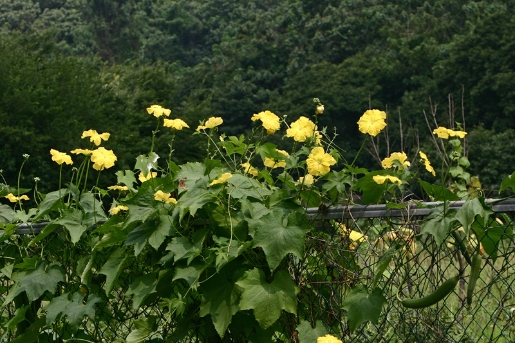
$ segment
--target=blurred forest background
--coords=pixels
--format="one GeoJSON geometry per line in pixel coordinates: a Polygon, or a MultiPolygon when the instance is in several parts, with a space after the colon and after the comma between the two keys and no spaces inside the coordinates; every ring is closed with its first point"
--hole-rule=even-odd
{"type": "MultiPolygon", "coordinates": [[[[441,126],[453,127],[456,120],[468,131],[466,147],[471,164],[470,174],[479,176],[484,188],[496,190],[503,177],[515,171],[515,0],[470,1],[462,0],[159,0],[0,0],[0,167],[7,182],[14,187],[25,153],[32,155],[24,168],[21,187],[31,188],[35,175],[41,178],[41,187],[56,187],[59,169],[50,159],[49,148],[65,151],[89,145],[80,138],[82,131],[92,129],[113,134],[105,146],[119,157],[115,169],[133,169],[136,155],[149,152],[151,132],[155,129],[155,118],[145,112],[146,107],[156,103],[172,110],[171,118],[182,118],[192,127],[176,137],[174,158],[178,164],[205,156],[199,137],[190,135],[201,120],[218,115],[224,119],[223,132],[240,135],[252,128],[251,115],[268,109],[291,122],[301,116],[313,116],[313,98],[318,97],[327,109],[318,122],[331,135],[337,130],[336,142],[344,149],[344,158],[353,157],[364,139],[355,124],[366,109],[375,108],[388,111],[388,144],[380,137],[382,155],[404,149],[413,160],[419,146],[426,151],[434,151],[424,113],[428,115],[434,129],[433,114],[441,126]]],[[[169,129],[163,127],[158,134],[157,151],[162,157],[168,155],[169,129]]],[[[371,168],[381,167],[370,154],[362,154],[359,164],[371,168]]]]}

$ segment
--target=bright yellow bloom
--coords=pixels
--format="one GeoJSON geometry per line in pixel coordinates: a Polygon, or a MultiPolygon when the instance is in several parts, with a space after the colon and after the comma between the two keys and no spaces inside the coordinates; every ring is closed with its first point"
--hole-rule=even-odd
{"type": "Polygon", "coordinates": [[[298,181],[300,184],[309,185],[313,185],[314,181],[314,179],[313,175],[309,174],[307,174],[303,177],[300,177],[298,181]]]}
{"type": "Polygon", "coordinates": [[[232,177],[232,174],[230,173],[224,173],[217,179],[213,180],[210,184],[210,186],[212,186],[216,184],[221,184],[225,183],[228,179],[232,177]]]}
{"type": "Polygon", "coordinates": [[[205,123],[205,125],[199,125],[196,130],[197,131],[201,130],[202,129],[211,129],[216,127],[222,124],[223,123],[223,119],[220,117],[210,117],[205,123]]]}
{"type": "Polygon", "coordinates": [[[28,196],[26,195],[21,195],[20,197],[16,197],[13,193],[9,193],[9,194],[5,196],[9,201],[14,203],[23,200],[29,200],[28,196]]]}
{"type": "Polygon", "coordinates": [[[109,211],[112,215],[116,215],[117,214],[121,211],[127,211],[130,209],[127,206],[123,205],[119,205],[115,207],[110,209],[109,211]]]}
{"type": "Polygon", "coordinates": [[[94,163],[93,166],[94,169],[99,171],[113,167],[117,158],[112,150],[108,150],[103,147],[100,147],[93,151],[91,157],[91,161],[94,163]]]}
{"type": "Polygon", "coordinates": [[[306,161],[309,175],[317,176],[327,174],[330,170],[330,166],[336,164],[336,160],[329,154],[324,152],[324,148],[320,147],[313,148],[306,161]]]}
{"type": "Polygon", "coordinates": [[[323,114],[324,110],[324,105],[318,105],[316,108],[316,109],[315,113],[318,114],[323,114]]]}
{"type": "Polygon", "coordinates": [[[154,199],[157,201],[161,201],[166,203],[170,203],[177,204],[177,200],[174,198],[172,198],[170,193],[164,193],[163,191],[159,190],[154,194],[154,199]]]}
{"type": "Polygon", "coordinates": [[[181,130],[184,128],[189,128],[188,124],[182,120],[180,119],[171,119],[173,120],[168,119],[164,119],[164,125],[165,127],[169,127],[176,130],[181,130]]]}
{"type": "Polygon", "coordinates": [[[69,164],[73,164],[73,162],[71,158],[68,154],[60,152],[54,149],[51,149],[50,152],[52,156],[52,160],[61,165],[64,163],[69,164]]]}
{"type": "Polygon", "coordinates": [[[387,125],[385,121],[386,117],[386,112],[374,109],[372,110],[367,110],[361,117],[358,122],[359,127],[359,131],[365,134],[368,134],[375,137],[384,129],[387,125]]]}
{"type": "Polygon", "coordinates": [[[432,174],[433,176],[437,176],[436,175],[434,168],[431,165],[429,160],[428,159],[427,155],[421,151],[419,151],[419,154],[421,158],[425,165],[426,170],[432,174]]]}
{"type": "Polygon", "coordinates": [[[398,169],[402,169],[405,167],[409,167],[411,162],[407,161],[407,155],[403,152],[395,152],[390,155],[390,157],[386,158],[382,161],[382,167],[385,169],[393,168],[398,167],[398,169]],[[400,167],[394,164],[394,161],[398,161],[403,166],[401,167],[400,167]]]}
{"type": "Polygon", "coordinates": [[[128,191],[128,187],[126,186],[119,185],[116,185],[107,187],[109,190],[128,191]]]}
{"type": "MultiPolygon", "coordinates": [[[[284,160],[274,160],[276,159],[266,157],[264,161],[264,165],[267,167],[274,169],[275,168],[285,168],[286,166],[286,161],[284,160]]],[[[283,150],[276,149],[276,152],[278,152],[287,157],[289,157],[289,153],[283,150]]]]}
{"type": "Polygon", "coordinates": [[[98,134],[96,130],[86,130],[88,131],[84,131],[81,137],[83,139],[87,137],[90,137],[90,142],[93,142],[96,146],[100,145],[102,140],[106,141],[109,139],[110,135],[111,134],[107,133],[98,134]]]}
{"type": "Polygon", "coordinates": [[[143,172],[142,174],[141,172],[138,177],[139,181],[143,183],[144,182],[151,179],[151,178],[155,178],[157,176],[157,172],[150,172],[146,175],[148,176],[144,176],[143,172]]]}
{"type": "Polygon", "coordinates": [[[76,154],[91,155],[92,151],[88,149],[75,149],[71,151],[71,153],[76,154]]]}
{"type": "Polygon", "coordinates": [[[247,163],[242,163],[241,165],[244,169],[244,173],[247,173],[253,176],[258,176],[258,172],[259,173],[257,169],[251,166],[249,162],[245,162],[247,163]]]}
{"type": "Polygon", "coordinates": [[[316,125],[310,120],[307,117],[301,116],[298,120],[292,123],[290,128],[286,132],[286,136],[292,138],[298,142],[305,142],[308,137],[312,137],[314,132],[316,129],[316,125]]]}
{"type": "Polygon", "coordinates": [[[255,113],[251,119],[252,121],[261,120],[262,124],[262,126],[266,129],[268,134],[272,134],[280,128],[280,118],[269,110],[267,110],[256,114],[255,113]]]}
{"type": "Polygon", "coordinates": [[[448,139],[450,137],[455,137],[464,138],[467,133],[468,132],[462,131],[455,131],[441,126],[436,129],[434,129],[433,134],[435,134],[440,138],[444,139],[448,139]]]}
{"type": "Polygon", "coordinates": [[[317,343],[342,343],[342,341],[331,335],[328,334],[322,337],[318,337],[317,339],[317,343]]]}
{"type": "Polygon", "coordinates": [[[373,175],[373,180],[378,184],[384,184],[386,180],[392,183],[402,184],[402,181],[398,178],[394,176],[384,175],[375,175],[374,177],[373,175]]]}
{"type": "Polygon", "coordinates": [[[170,109],[166,109],[162,107],[159,105],[151,105],[147,110],[148,114],[152,114],[157,118],[158,118],[164,115],[167,116],[169,116],[171,112],[171,110],[170,109]]]}

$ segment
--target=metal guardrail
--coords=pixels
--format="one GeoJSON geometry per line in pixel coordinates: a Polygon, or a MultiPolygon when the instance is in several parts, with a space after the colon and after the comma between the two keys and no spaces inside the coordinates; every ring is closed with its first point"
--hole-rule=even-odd
{"type": "MultiPolygon", "coordinates": [[[[386,204],[372,205],[361,205],[335,206],[322,209],[320,208],[307,208],[307,215],[308,219],[325,220],[330,220],[368,218],[399,217],[426,216],[430,214],[433,209],[444,204],[444,202],[413,202],[407,204],[404,209],[390,208],[386,204]]],[[[485,203],[490,206],[494,212],[515,212],[515,198],[507,199],[486,199],[485,203]]],[[[16,233],[21,235],[26,234],[38,234],[50,223],[46,222],[40,222],[38,223],[25,223],[19,224],[16,233]]],[[[448,209],[459,209],[464,205],[465,201],[453,201],[448,203],[448,209]]],[[[106,221],[102,220],[97,223],[102,223],[106,221]]]]}

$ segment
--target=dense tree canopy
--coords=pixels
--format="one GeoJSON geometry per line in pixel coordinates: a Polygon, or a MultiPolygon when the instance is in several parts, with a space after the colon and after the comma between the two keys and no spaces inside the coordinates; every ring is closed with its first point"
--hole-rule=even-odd
{"type": "MultiPolygon", "coordinates": [[[[23,153],[30,153],[32,166],[49,181],[55,168],[49,164],[48,149],[80,144],[81,130],[118,131],[109,144],[119,153],[121,166],[132,169],[134,154],[146,152],[153,124],[143,109],[158,102],[195,127],[199,120],[212,116],[224,117],[226,133],[240,133],[250,128],[252,114],[267,109],[293,120],[301,115],[312,115],[312,98],[317,97],[327,106],[319,124],[331,134],[335,127],[338,131],[337,141],[350,157],[362,143],[355,124],[362,112],[370,107],[388,110],[390,149],[416,150],[416,141],[426,142],[429,132],[424,114],[434,115],[441,125],[453,126],[452,118],[463,124],[474,141],[481,141],[487,132],[498,141],[510,138],[507,129],[515,129],[515,92],[513,87],[515,68],[515,1],[415,0],[400,2],[377,0],[272,1],[204,0],[123,0],[0,0],[0,136],[0,168],[9,182],[14,183],[23,153]]],[[[488,162],[490,145],[470,146],[473,172],[480,175],[488,169],[484,186],[493,187],[510,170],[500,166],[494,167],[488,162]]],[[[167,151],[167,133],[162,130],[157,150],[167,151]]],[[[201,148],[186,140],[192,154],[200,155],[201,148]]],[[[192,158],[185,152],[177,152],[176,159],[192,158]]],[[[368,156],[363,165],[372,165],[375,161],[368,156]]],[[[512,157],[512,151],[502,155],[512,157]]]]}

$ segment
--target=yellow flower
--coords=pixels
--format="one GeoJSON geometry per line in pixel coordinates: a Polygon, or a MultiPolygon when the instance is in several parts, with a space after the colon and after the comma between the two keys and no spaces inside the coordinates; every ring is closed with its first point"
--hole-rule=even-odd
{"type": "Polygon", "coordinates": [[[382,161],[382,167],[385,169],[393,168],[398,167],[398,169],[402,169],[405,167],[409,167],[411,162],[407,161],[407,155],[403,152],[395,152],[390,155],[390,157],[386,158],[382,161]],[[396,166],[393,161],[399,161],[402,166],[403,167],[396,166]]]}
{"type": "Polygon", "coordinates": [[[223,119],[220,117],[210,117],[205,123],[205,125],[199,125],[196,130],[197,131],[201,130],[202,129],[211,129],[216,127],[222,124],[223,123],[223,119]]]}
{"type": "MultiPolygon", "coordinates": [[[[274,160],[276,159],[266,157],[264,161],[264,165],[267,167],[274,169],[275,168],[285,168],[286,166],[286,161],[284,160],[274,160]]],[[[289,157],[289,153],[283,150],[276,149],[276,151],[282,154],[287,157],[289,157]]]]}
{"type": "Polygon", "coordinates": [[[259,173],[257,169],[251,166],[249,162],[245,162],[247,163],[242,163],[241,165],[244,169],[244,173],[247,173],[253,176],[258,176],[258,172],[259,173]]]}
{"type": "Polygon", "coordinates": [[[93,142],[96,146],[100,145],[102,140],[106,141],[109,139],[110,135],[111,134],[107,133],[98,134],[96,130],[86,130],[88,131],[84,131],[81,137],[83,139],[87,137],[90,137],[90,142],[93,142]]]}
{"type": "Polygon", "coordinates": [[[255,113],[251,119],[252,121],[261,120],[262,124],[262,126],[266,129],[268,134],[272,134],[280,128],[280,118],[269,110],[267,110],[256,114],[255,113]]]}
{"type": "Polygon", "coordinates": [[[112,150],[108,150],[103,147],[100,147],[93,151],[92,150],[91,161],[94,163],[93,166],[94,169],[100,171],[112,167],[117,159],[115,155],[112,150]]]}
{"type": "Polygon", "coordinates": [[[328,334],[322,337],[318,337],[317,339],[317,343],[342,343],[342,341],[331,335],[328,334]]]}
{"type": "Polygon", "coordinates": [[[384,175],[375,175],[374,177],[373,175],[373,180],[378,184],[384,184],[385,181],[388,181],[392,183],[402,184],[402,181],[398,178],[394,176],[384,175]]]}
{"type": "Polygon", "coordinates": [[[92,151],[88,149],[75,149],[71,151],[71,153],[76,154],[91,155],[92,151]]]}
{"type": "Polygon", "coordinates": [[[307,138],[313,136],[313,132],[316,130],[316,125],[312,121],[302,115],[298,120],[292,123],[290,128],[286,132],[286,136],[292,138],[298,142],[305,142],[307,138]]]}
{"type": "Polygon", "coordinates": [[[52,160],[61,165],[64,163],[69,164],[73,164],[73,162],[71,158],[68,154],[60,152],[54,149],[51,149],[50,152],[52,156],[52,160]]]}
{"type": "Polygon", "coordinates": [[[300,177],[298,181],[300,184],[309,185],[313,185],[314,181],[313,175],[309,174],[307,174],[303,177],[300,177]]]}
{"type": "Polygon", "coordinates": [[[450,137],[455,137],[464,138],[467,133],[468,132],[462,131],[455,131],[441,126],[436,129],[433,130],[433,134],[435,134],[440,138],[444,139],[448,139],[450,137]]]}
{"type": "Polygon", "coordinates": [[[115,185],[113,186],[106,187],[110,190],[127,191],[128,191],[128,187],[127,186],[115,185]]]}
{"type": "Polygon", "coordinates": [[[110,209],[109,211],[112,215],[116,215],[117,214],[121,211],[127,211],[130,209],[126,206],[122,205],[119,205],[115,207],[110,209]]]}
{"type": "Polygon", "coordinates": [[[367,110],[361,117],[358,122],[359,127],[359,131],[365,134],[368,134],[375,137],[384,129],[387,125],[385,121],[386,117],[386,112],[374,109],[372,110],[367,110]]]}
{"type": "Polygon", "coordinates": [[[315,113],[318,114],[323,114],[324,110],[324,105],[318,105],[316,108],[316,109],[315,113]]]}
{"type": "Polygon", "coordinates": [[[436,175],[434,168],[431,165],[429,160],[428,159],[427,155],[421,151],[419,151],[419,154],[421,158],[425,165],[426,170],[432,174],[433,176],[437,176],[436,175]]]}
{"type": "Polygon", "coordinates": [[[22,195],[19,197],[14,196],[14,194],[13,193],[9,193],[9,194],[5,196],[9,201],[14,203],[23,200],[29,200],[28,196],[26,195],[22,195]]]}
{"type": "Polygon", "coordinates": [[[143,172],[142,174],[141,172],[138,177],[139,181],[143,183],[144,182],[151,179],[151,178],[155,178],[157,176],[157,172],[150,172],[146,175],[148,176],[144,176],[143,172]]]}
{"type": "Polygon", "coordinates": [[[324,148],[320,147],[313,148],[306,161],[309,175],[317,176],[327,174],[330,170],[330,166],[336,164],[336,160],[329,154],[324,152],[324,148]]]}
{"type": "Polygon", "coordinates": [[[177,200],[174,198],[172,198],[170,193],[164,193],[163,191],[159,190],[154,194],[154,199],[157,201],[161,201],[166,203],[170,203],[177,204],[177,200]]]}
{"type": "Polygon", "coordinates": [[[230,173],[224,173],[217,179],[213,180],[210,184],[210,186],[212,186],[216,184],[221,184],[225,183],[228,179],[232,177],[232,174],[230,173]]]}
{"type": "Polygon", "coordinates": [[[182,120],[180,119],[174,119],[172,120],[168,119],[164,119],[164,125],[165,127],[169,127],[176,130],[181,130],[184,128],[189,128],[188,124],[182,120]]]}
{"type": "Polygon", "coordinates": [[[170,109],[166,109],[162,107],[159,105],[151,105],[147,110],[148,114],[152,114],[157,118],[158,118],[164,115],[167,116],[169,116],[171,112],[171,110],[170,109]]]}

